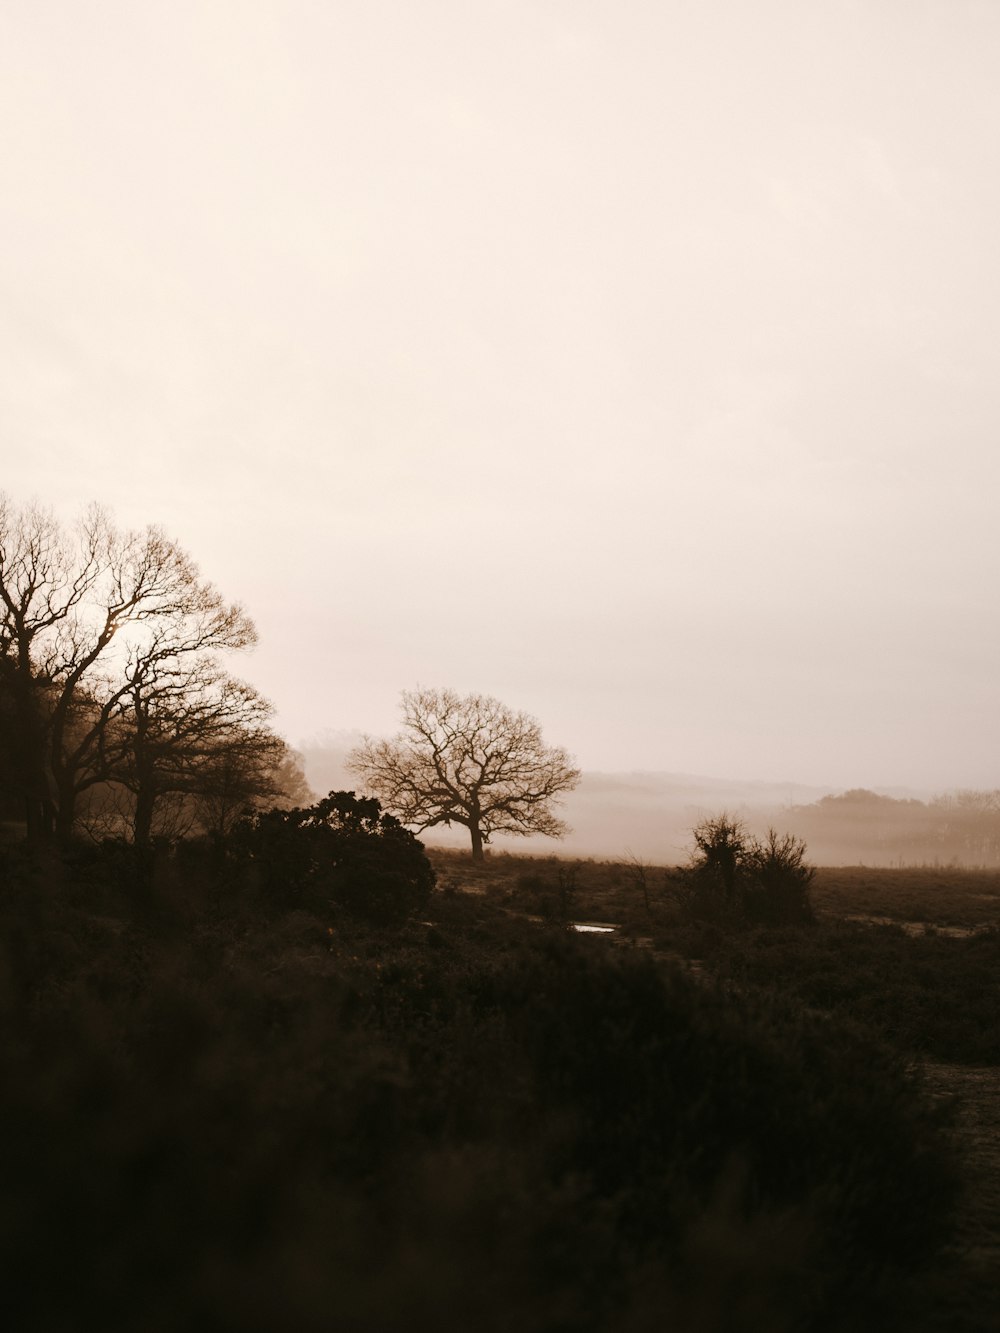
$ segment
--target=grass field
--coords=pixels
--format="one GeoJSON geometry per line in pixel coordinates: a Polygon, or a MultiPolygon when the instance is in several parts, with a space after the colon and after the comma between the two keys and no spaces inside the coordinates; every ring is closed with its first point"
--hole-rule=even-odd
{"type": "MultiPolygon", "coordinates": [[[[571,880],[570,904],[582,919],[606,920],[620,924],[641,924],[646,913],[642,880],[647,890],[654,920],[670,915],[670,879],[672,868],[639,862],[523,856],[504,852],[491,854],[477,866],[466,853],[431,847],[428,852],[437,872],[439,887],[489,894],[494,901],[508,900],[527,909],[531,904],[555,907],[561,880],[571,880]]],[[[819,916],[828,919],[878,918],[891,922],[967,928],[1000,926],[1000,871],[931,867],[880,868],[851,866],[817,868],[811,898],[819,916]]]]}

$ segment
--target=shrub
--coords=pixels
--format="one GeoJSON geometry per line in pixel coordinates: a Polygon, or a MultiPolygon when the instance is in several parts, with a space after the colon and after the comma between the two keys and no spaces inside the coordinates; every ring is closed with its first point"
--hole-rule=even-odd
{"type": "Polygon", "coordinates": [[[689,917],[732,924],[749,923],[806,923],[814,920],[808,892],[816,871],[805,862],[806,844],[790,834],[780,835],[771,827],[763,841],[750,834],[744,823],[724,813],[701,822],[692,830],[696,849],[690,865],[676,872],[674,894],[689,917]]]}
{"type": "Polygon", "coordinates": [[[335,791],[311,807],[248,814],[230,835],[229,845],[237,861],[250,870],[270,897],[295,905],[338,904],[356,916],[382,924],[400,921],[425,906],[436,879],[421,843],[395,817],[381,812],[380,802],[373,798],[358,798],[353,792],[335,791]]]}

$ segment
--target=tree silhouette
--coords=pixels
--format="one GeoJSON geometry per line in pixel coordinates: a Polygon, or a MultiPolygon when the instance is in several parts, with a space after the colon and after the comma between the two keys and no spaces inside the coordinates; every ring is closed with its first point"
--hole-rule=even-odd
{"type": "Polygon", "coordinates": [[[403,731],[391,740],[378,741],[368,737],[348,756],[348,765],[404,823],[422,830],[441,825],[459,824],[469,830],[473,860],[483,860],[485,843],[496,833],[561,837],[567,829],[552,811],[553,802],[560,794],[575,787],[580,775],[564,749],[545,746],[538,723],[526,714],[514,712],[494,698],[480,695],[461,696],[449,689],[422,689],[402,692],[403,731]]]}
{"type": "Polygon", "coordinates": [[[263,801],[273,804],[286,794],[294,804],[311,793],[302,782],[286,793],[282,766],[288,763],[289,747],[267,724],[274,709],[251,685],[230,678],[211,658],[202,656],[189,663],[182,660],[150,665],[130,676],[130,687],[120,700],[119,724],[106,742],[110,780],[128,792],[130,798],[122,803],[136,845],[148,844],[155,831],[162,831],[163,817],[169,806],[187,811],[186,825],[222,835],[248,807],[263,801]]]}
{"type": "Polygon", "coordinates": [[[104,510],[95,505],[69,530],[48,511],[34,504],[18,510],[0,493],[0,674],[15,732],[13,746],[29,839],[64,838],[72,832],[79,795],[110,777],[109,744],[129,692],[154,664],[160,669],[222,650],[247,647],[256,640],[256,630],[240,606],[226,603],[183,550],[155,526],[140,532],[118,532],[104,510]]]}

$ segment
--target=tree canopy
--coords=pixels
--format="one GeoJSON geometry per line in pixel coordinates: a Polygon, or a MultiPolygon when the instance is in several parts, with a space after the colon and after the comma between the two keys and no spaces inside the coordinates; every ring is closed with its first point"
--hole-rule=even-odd
{"type": "Polygon", "coordinates": [[[348,765],[403,823],[424,830],[435,826],[456,824],[470,831],[473,859],[483,859],[484,845],[495,834],[562,836],[567,830],[552,808],[557,797],[576,786],[580,775],[564,748],[545,746],[537,720],[523,713],[513,711],[494,698],[477,694],[462,696],[449,689],[419,689],[402,694],[403,730],[389,741],[366,738],[349,756],[348,765]]]}

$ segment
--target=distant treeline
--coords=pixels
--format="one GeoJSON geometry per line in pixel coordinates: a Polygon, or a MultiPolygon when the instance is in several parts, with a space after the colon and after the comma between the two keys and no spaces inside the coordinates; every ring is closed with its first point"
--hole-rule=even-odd
{"type": "Polygon", "coordinates": [[[823,863],[920,864],[951,864],[990,867],[1000,866],[1000,790],[984,791],[965,790],[941,795],[925,802],[917,799],[896,799],[865,789],[853,789],[838,795],[827,795],[813,804],[793,806],[782,813],[783,826],[808,843],[811,857],[823,863]]]}

